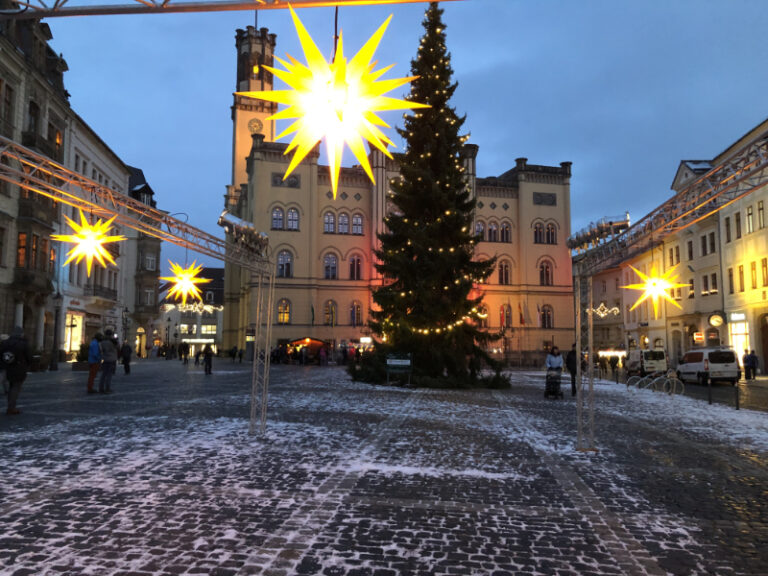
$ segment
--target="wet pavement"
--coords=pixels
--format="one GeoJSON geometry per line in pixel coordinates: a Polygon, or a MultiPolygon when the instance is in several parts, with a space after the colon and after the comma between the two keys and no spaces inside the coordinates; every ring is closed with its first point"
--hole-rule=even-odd
{"type": "MultiPolygon", "coordinates": [[[[511,391],[444,391],[379,387],[351,382],[341,368],[275,366],[271,376],[267,435],[248,436],[250,374],[247,366],[218,360],[211,376],[176,361],[153,360],[136,363],[130,376],[116,374],[113,395],[85,395],[86,372],[71,372],[66,364],[58,373],[31,374],[19,400],[22,415],[0,417],[0,575],[81,574],[143,576],[182,574],[309,574],[362,576],[464,574],[581,574],[767,574],[768,561],[768,432],[765,412],[706,404],[706,399],[674,398],[604,383],[596,388],[595,453],[575,450],[576,406],[568,391],[564,400],[544,400],[542,373],[513,372],[511,391]]],[[[741,405],[767,409],[764,382],[744,386],[741,405]]]]}

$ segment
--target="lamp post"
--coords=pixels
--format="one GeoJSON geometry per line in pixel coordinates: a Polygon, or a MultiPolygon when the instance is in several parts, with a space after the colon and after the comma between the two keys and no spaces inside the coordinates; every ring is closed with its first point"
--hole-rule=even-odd
{"type": "Polygon", "coordinates": [[[55,309],[54,320],[53,345],[49,369],[51,371],[58,371],[59,337],[59,331],[61,310],[63,301],[63,296],[58,292],[52,297],[55,309]]]}

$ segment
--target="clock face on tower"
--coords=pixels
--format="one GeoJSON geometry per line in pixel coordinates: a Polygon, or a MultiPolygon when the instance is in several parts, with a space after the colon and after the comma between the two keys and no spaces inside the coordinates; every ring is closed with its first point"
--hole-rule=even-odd
{"type": "Polygon", "coordinates": [[[252,118],[248,123],[248,128],[251,134],[260,133],[263,127],[262,121],[256,118],[252,118]]]}

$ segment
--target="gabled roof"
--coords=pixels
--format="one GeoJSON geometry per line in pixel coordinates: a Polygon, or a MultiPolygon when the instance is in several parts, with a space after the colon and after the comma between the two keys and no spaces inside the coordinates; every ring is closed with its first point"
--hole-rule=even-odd
{"type": "Polygon", "coordinates": [[[679,166],[670,188],[676,192],[681,191],[692,179],[705,173],[712,169],[712,162],[708,160],[682,160],[679,166]]]}

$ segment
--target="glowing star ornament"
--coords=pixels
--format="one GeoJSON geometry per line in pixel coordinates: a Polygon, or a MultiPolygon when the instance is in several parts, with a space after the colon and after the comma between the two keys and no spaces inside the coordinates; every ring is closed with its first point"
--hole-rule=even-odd
{"type": "Polygon", "coordinates": [[[164,280],[173,283],[173,287],[170,290],[168,296],[177,300],[181,298],[184,307],[188,298],[194,300],[202,300],[202,296],[201,291],[197,284],[211,282],[211,279],[199,278],[197,276],[202,270],[202,265],[196,267],[196,260],[187,268],[184,268],[180,265],[169,261],[174,276],[166,277],[160,277],[160,280],[164,280]]]}
{"type": "Polygon", "coordinates": [[[658,276],[655,267],[652,267],[650,276],[646,275],[632,266],[630,266],[641,279],[644,283],[633,284],[622,287],[626,289],[643,290],[644,292],[630,309],[633,310],[639,306],[642,302],[650,298],[653,305],[654,317],[659,318],[658,311],[659,300],[662,298],[666,300],[681,309],[681,307],[672,297],[669,292],[670,289],[685,287],[690,285],[675,282],[678,276],[671,276],[677,266],[673,267],[661,276],[658,276]]]}
{"type": "Polygon", "coordinates": [[[287,70],[263,66],[286,83],[292,90],[241,92],[235,94],[252,98],[267,100],[289,106],[267,119],[296,119],[276,139],[295,134],[285,153],[295,151],[284,177],[286,179],[319,141],[325,137],[334,199],[337,191],[343,148],[346,143],[371,180],[375,182],[363,139],[392,159],[387,147],[395,145],[378,127],[389,127],[375,112],[423,108],[430,106],[384,96],[388,92],[408,83],[418,77],[410,77],[387,80],[377,80],[393,66],[375,70],[376,62],[370,62],[392,17],[387,19],[351,60],[347,61],[343,54],[343,39],[340,33],[335,57],[330,64],[326,61],[296,14],[291,7],[292,16],[307,64],[305,65],[288,55],[289,62],[276,58],[287,70]]]}
{"type": "Polygon", "coordinates": [[[80,209],[80,224],[78,224],[64,214],[64,218],[75,233],[67,235],[53,234],[50,239],[76,244],[67,254],[68,258],[64,263],[66,267],[73,259],[77,264],[85,257],[87,265],[87,275],[90,276],[93,260],[95,259],[106,269],[107,261],[115,265],[115,261],[112,256],[105,248],[104,244],[126,240],[126,236],[118,235],[107,235],[116,216],[114,216],[105,222],[100,219],[91,225],[80,209]]]}

